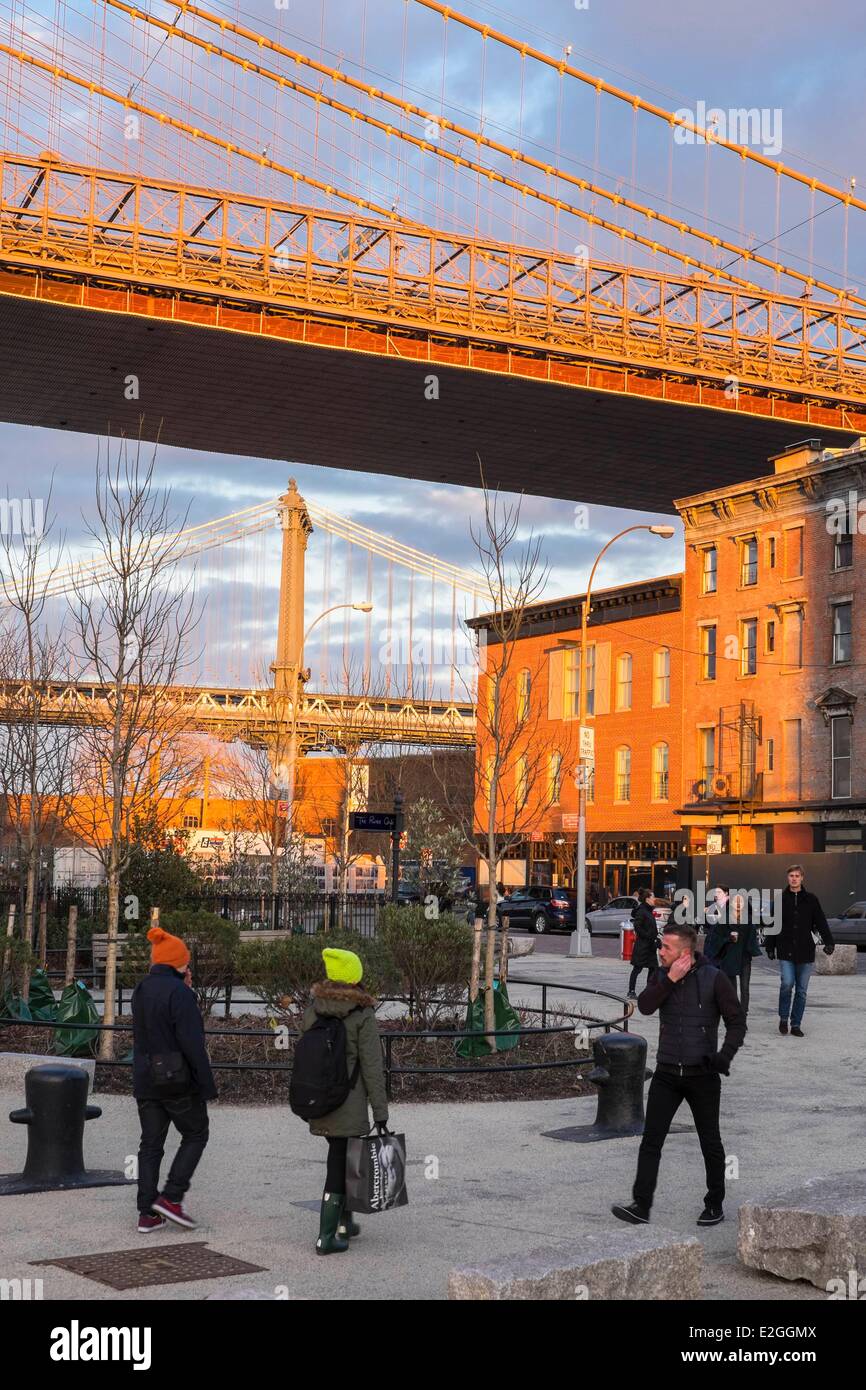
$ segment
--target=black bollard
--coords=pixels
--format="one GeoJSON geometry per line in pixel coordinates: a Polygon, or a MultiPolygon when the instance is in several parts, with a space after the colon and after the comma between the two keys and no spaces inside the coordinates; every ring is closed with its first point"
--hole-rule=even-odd
{"type": "Polygon", "coordinates": [[[87,1171],[84,1166],[83,1139],[85,1121],[101,1116],[101,1107],[87,1104],[88,1076],[82,1068],[59,1064],[31,1067],[25,1078],[25,1108],[10,1112],[10,1122],[28,1125],[28,1147],[23,1174],[0,1175],[0,1196],[31,1192],[126,1184],[127,1180],[123,1173],[106,1170],[87,1171]]]}
{"type": "Polygon", "coordinates": [[[642,1134],[644,1125],[643,1090],[645,1079],[652,1074],[646,1069],[647,1039],[635,1034],[609,1033],[595,1039],[593,1043],[594,1066],[586,1077],[598,1087],[598,1106],[595,1122],[589,1126],[579,1126],[548,1132],[544,1136],[575,1142],[593,1142],[642,1134]]]}

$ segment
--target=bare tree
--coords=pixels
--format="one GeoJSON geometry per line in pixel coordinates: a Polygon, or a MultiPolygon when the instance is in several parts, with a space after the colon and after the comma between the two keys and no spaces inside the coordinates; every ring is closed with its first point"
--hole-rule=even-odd
{"type": "MultiPolygon", "coordinates": [[[[107,883],[107,934],[104,1022],[113,1024],[121,879],[129,859],[130,829],[145,811],[160,806],[170,816],[172,801],[190,794],[202,757],[194,741],[183,737],[188,724],[173,692],[190,660],[188,648],[196,623],[191,580],[177,573],[183,547],[177,533],[186,522],[171,517],[169,492],[155,488],[155,451],[143,459],[141,440],[131,444],[121,438],[113,458],[110,445],[106,464],[97,461],[95,525],[89,528],[97,549],[97,565],[77,570],[69,605],[72,627],[84,676],[98,684],[100,699],[82,702],[81,744],[84,757],[83,795],[73,803],[71,823],[93,846],[104,867],[107,883]]],[[[113,1034],[105,1031],[101,1037],[100,1056],[111,1058],[113,1034]]]]}
{"type": "MultiPolygon", "coordinates": [[[[229,794],[231,805],[230,819],[220,827],[235,836],[233,848],[248,860],[252,852],[263,846],[267,860],[268,886],[271,895],[310,888],[302,837],[289,829],[286,804],[278,798],[273,769],[274,759],[270,748],[237,745],[233,746],[221,764],[218,775],[229,794]]],[[[245,876],[255,880],[255,891],[265,887],[260,871],[245,876]]]]}
{"type": "MultiPolygon", "coordinates": [[[[49,546],[52,521],[45,518],[52,498],[47,497],[20,510],[30,518],[30,526],[20,525],[18,535],[11,529],[0,529],[0,601],[3,625],[0,640],[0,793],[3,797],[7,822],[15,837],[23,892],[22,939],[32,945],[43,852],[51,848],[66,817],[74,779],[72,731],[51,721],[46,708],[50,699],[50,682],[62,681],[68,673],[68,654],[63,636],[50,630],[46,611],[51,583],[61,559],[62,542],[51,556],[49,546]]],[[[24,994],[27,990],[30,969],[25,969],[24,994]]]]}
{"type": "MultiPolygon", "coordinates": [[[[543,591],[549,574],[537,535],[520,539],[520,503],[510,503],[483,487],[483,525],[470,531],[490,598],[489,611],[470,623],[477,630],[475,795],[468,813],[449,784],[447,760],[434,754],[437,777],[453,821],[486,867],[489,890],[487,913],[488,938],[485,965],[485,1028],[492,1029],[494,1018],[493,980],[500,867],[511,850],[530,839],[531,833],[559,797],[559,782],[570,766],[574,752],[570,735],[546,730],[546,703],[539,696],[547,684],[547,656],[528,657],[520,643],[528,634],[529,609],[543,591]]],[[[476,939],[471,990],[477,992],[480,942],[476,939]]],[[[458,674],[469,696],[474,684],[465,670],[458,674]]],[[[505,932],[499,947],[504,960],[508,945],[505,932]]]]}

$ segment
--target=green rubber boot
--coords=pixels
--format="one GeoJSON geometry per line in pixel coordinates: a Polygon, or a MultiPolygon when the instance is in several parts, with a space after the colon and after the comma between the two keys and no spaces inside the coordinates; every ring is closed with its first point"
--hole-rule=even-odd
{"type": "Polygon", "coordinates": [[[337,1234],[339,1238],[344,1239],[354,1238],[360,1235],[361,1228],[353,1218],[353,1214],[344,1207],[342,1213],[340,1222],[337,1229],[337,1234]]]}
{"type": "Polygon", "coordinates": [[[338,1234],[345,1194],[333,1194],[325,1192],[322,1199],[320,1214],[320,1230],[316,1245],[316,1252],[320,1255],[346,1252],[349,1248],[348,1240],[338,1234]]]}

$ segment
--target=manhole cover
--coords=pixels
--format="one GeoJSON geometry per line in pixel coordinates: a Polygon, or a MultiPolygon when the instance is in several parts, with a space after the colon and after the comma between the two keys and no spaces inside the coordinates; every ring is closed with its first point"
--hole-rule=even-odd
{"type": "Polygon", "coordinates": [[[170,1284],[217,1278],[244,1273],[263,1272],[264,1268],[209,1249],[206,1242],[184,1243],[159,1248],[123,1250],[30,1262],[34,1265],[51,1265],[65,1269],[116,1290],[123,1290],[153,1285],[170,1284]]]}

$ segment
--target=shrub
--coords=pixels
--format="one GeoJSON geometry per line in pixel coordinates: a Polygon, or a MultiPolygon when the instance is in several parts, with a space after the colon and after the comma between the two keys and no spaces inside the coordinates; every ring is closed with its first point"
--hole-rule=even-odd
{"type": "Polygon", "coordinates": [[[387,905],[382,912],[379,925],[379,940],[390,956],[399,980],[395,993],[397,998],[411,1004],[412,1015],[422,1028],[431,1027],[442,1012],[467,986],[471,968],[473,933],[466,923],[447,913],[428,921],[423,907],[387,905]]]}
{"type": "Polygon", "coordinates": [[[252,993],[263,1001],[274,1016],[288,1018],[300,1014],[308,1003],[312,986],[325,975],[321,952],[327,947],[353,951],[359,956],[364,967],[363,986],[372,996],[391,993],[397,982],[396,971],[388,953],[380,941],[349,932],[328,932],[305,936],[295,935],[274,941],[243,943],[238,953],[237,976],[252,993]]]}

